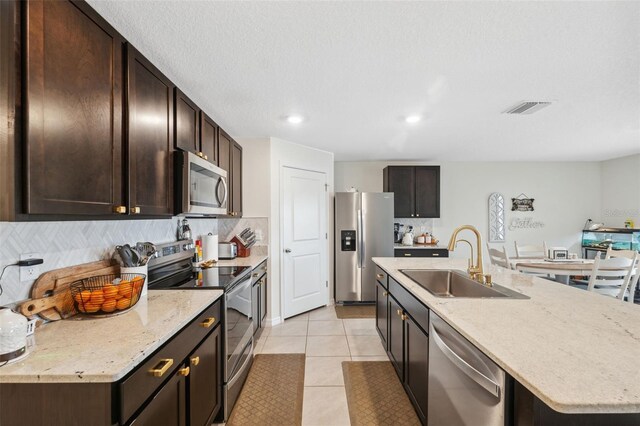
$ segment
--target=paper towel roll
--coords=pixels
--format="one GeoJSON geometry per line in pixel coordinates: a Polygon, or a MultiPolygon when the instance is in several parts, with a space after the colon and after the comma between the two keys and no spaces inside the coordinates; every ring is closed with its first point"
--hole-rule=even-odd
{"type": "Polygon", "coordinates": [[[203,261],[212,260],[218,261],[218,235],[214,235],[210,233],[210,234],[203,236],[202,235],[203,255],[203,261]]]}

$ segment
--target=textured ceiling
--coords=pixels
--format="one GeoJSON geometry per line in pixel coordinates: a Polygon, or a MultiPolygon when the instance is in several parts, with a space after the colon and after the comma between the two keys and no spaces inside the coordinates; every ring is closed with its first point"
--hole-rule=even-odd
{"type": "Polygon", "coordinates": [[[91,5],[236,138],[273,136],[334,152],[337,160],[406,159],[453,160],[601,160],[640,152],[640,2],[278,2],[102,1],[90,0],[91,5]],[[532,115],[512,116],[500,113],[523,100],[553,100],[554,104],[532,115]],[[294,127],[282,118],[295,113],[305,116],[307,121],[294,127]],[[414,126],[403,122],[403,116],[418,113],[425,118],[414,126]]]}

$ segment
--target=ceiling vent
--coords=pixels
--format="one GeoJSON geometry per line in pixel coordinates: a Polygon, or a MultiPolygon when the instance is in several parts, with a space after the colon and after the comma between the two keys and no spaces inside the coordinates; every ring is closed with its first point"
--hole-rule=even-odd
{"type": "Polygon", "coordinates": [[[551,104],[550,102],[525,101],[503,112],[509,114],[532,114],[547,106],[551,104]]]}

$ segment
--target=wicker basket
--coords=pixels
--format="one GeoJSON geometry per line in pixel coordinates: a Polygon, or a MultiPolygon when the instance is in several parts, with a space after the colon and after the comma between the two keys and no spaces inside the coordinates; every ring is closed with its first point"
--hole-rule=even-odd
{"type": "Polygon", "coordinates": [[[95,276],[83,279],[72,283],[70,287],[76,309],[81,313],[88,315],[104,316],[123,312],[133,307],[137,303],[140,298],[146,276],[142,274],[125,274],[115,274],[95,276]]]}

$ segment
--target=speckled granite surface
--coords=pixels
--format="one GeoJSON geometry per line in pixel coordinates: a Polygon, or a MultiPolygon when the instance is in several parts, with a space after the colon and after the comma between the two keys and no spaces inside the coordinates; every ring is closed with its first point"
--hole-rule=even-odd
{"type": "Polygon", "coordinates": [[[640,370],[637,365],[640,358],[640,307],[595,293],[569,287],[559,283],[497,267],[490,267],[486,272],[492,273],[494,282],[529,296],[526,300],[497,298],[491,299],[463,299],[437,298],[401,273],[399,269],[466,269],[467,259],[401,258],[373,258],[375,262],[529,390],[556,411],[567,413],[611,413],[640,412],[640,370]]]}
{"type": "Polygon", "coordinates": [[[209,306],[224,293],[220,290],[155,290],[149,292],[146,300],[141,300],[131,311],[110,318],[78,319],[80,317],[48,323],[35,331],[35,345],[30,347],[28,356],[22,361],[0,367],[0,383],[91,382],[115,382],[124,376],[209,306]]]}

